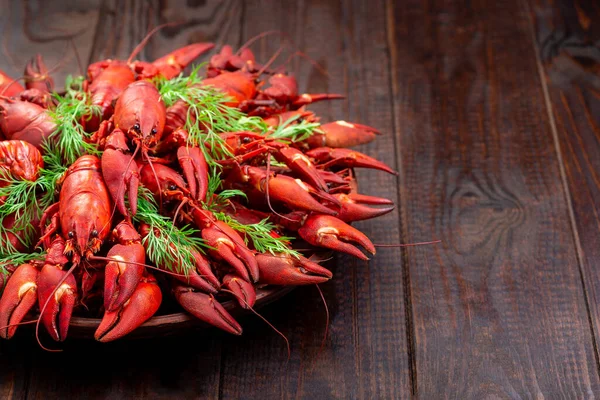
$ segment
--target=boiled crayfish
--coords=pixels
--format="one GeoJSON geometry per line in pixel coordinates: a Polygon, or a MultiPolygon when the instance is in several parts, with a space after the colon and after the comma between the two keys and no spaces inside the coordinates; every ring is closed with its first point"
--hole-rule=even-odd
{"type": "MultiPolygon", "coordinates": [[[[298,236],[311,246],[344,252],[366,260],[367,256],[353,244],[360,244],[368,254],[376,254],[370,239],[347,223],[386,214],[395,208],[390,200],[358,194],[351,169],[365,167],[395,173],[390,167],[366,155],[346,148],[373,140],[379,132],[372,127],[340,121],[324,124],[304,107],[314,102],[342,97],[334,94],[300,94],[295,78],[282,72],[273,72],[257,62],[248,47],[235,54],[228,45],[210,59],[207,79],[180,75],[185,67],[201,54],[214,46],[208,42],[185,47],[151,63],[129,60],[103,60],[88,66],[87,77],[78,89],[72,89],[69,101],[86,103],[91,111],[60,118],[62,99],[47,101],[44,97],[54,86],[39,55],[27,67],[27,90],[4,74],[0,74],[0,131],[6,140],[0,142],[0,190],[38,184],[32,192],[57,201],[45,208],[29,242],[14,232],[0,240],[10,242],[12,250],[1,255],[6,265],[33,250],[32,242],[43,250],[38,258],[0,271],[4,291],[0,300],[0,337],[11,338],[28,313],[39,310],[39,320],[54,340],[65,341],[72,313],[103,316],[94,338],[107,342],[128,334],[155,314],[165,299],[173,300],[197,318],[236,335],[243,329],[219,302],[230,293],[244,309],[253,307],[257,287],[267,285],[301,285],[322,283],[332,278],[331,272],[293,249],[292,236],[298,236]],[[65,149],[66,136],[79,147],[65,149]],[[74,156],[62,167],[55,162],[74,156]],[[259,80],[266,75],[266,89],[259,80]]],[[[3,215],[0,203],[3,230],[8,231],[19,215],[3,215]]],[[[14,198],[9,195],[0,198],[2,204],[14,198]]]]}

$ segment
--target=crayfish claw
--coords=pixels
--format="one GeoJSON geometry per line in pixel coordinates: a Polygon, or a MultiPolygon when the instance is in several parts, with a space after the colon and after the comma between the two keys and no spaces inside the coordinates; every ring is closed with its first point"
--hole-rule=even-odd
{"type": "Polygon", "coordinates": [[[29,311],[37,302],[37,293],[38,287],[37,283],[39,272],[32,264],[21,264],[11,276],[6,284],[4,291],[0,300],[0,337],[6,339],[10,339],[16,331],[18,325],[29,311]]]}
{"type": "MultiPolygon", "coordinates": [[[[378,203],[387,205],[385,207],[377,208],[368,207],[362,204],[361,198],[339,193],[334,196],[341,202],[341,207],[337,217],[344,222],[350,222],[369,219],[377,217],[393,211],[395,207],[392,202],[386,203],[378,203]]],[[[390,200],[379,198],[375,198],[371,199],[367,199],[367,201],[388,201],[390,200]]]]}
{"type": "Polygon", "coordinates": [[[194,258],[195,269],[188,271],[187,276],[178,275],[174,278],[190,286],[208,293],[216,294],[220,288],[220,283],[216,276],[215,276],[207,259],[200,253],[195,250],[191,250],[192,255],[194,258]]]}
{"type": "Polygon", "coordinates": [[[125,202],[125,194],[127,190],[132,215],[135,215],[137,211],[137,196],[140,179],[140,172],[137,163],[132,159],[132,155],[128,154],[128,148],[126,144],[124,133],[120,129],[116,129],[106,140],[106,147],[101,159],[101,169],[103,177],[109,192],[112,198],[115,202],[117,208],[122,215],[127,216],[128,214],[125,202]]]}
{"type": "Polygon", "coordinates": [[[337,251],[344,252],[364,260],[369,260],[357,247],[343,241],[353,241],[358,243],[370,253],[375,254],[376,250],[371,241],[363,233],[335,217],[324,215],[313,214],[309,216],[302,227],[298,230],[298,234],[306,241],[310,244],[331,249],[337,251]]]}
{"type": "Polygon", "coordinates": [[[374,140],[379,133],[379,131],[369,126],[353,123],[351,123],[342,120],[320,125],[319,131],[304,141],[311,148],[327,147],[338,148],[347,148],[369,143],[374,140]]]}
{"type": "Polygon", "coordinates": [[[260,271],[260,283],[276,285],[298,285],[319,284],[327,281],[332,278],[332,273],[327,269],[301,256],[298,258],[285,254],[274,254],[263,253],[256,256],[260,271]]]}
{"type": "Polygon", "coordinates": [[[70,273],[65,280],[65,275],[69,273],[62,270],[59,265],[46,263],[39,274],[38,283],[39,288],[38,295],[38,303],[42,311],[40,317],[43,324],[50,335],[56,341],[63,341],[66,339],[72,313],[77,297],[77,284],[74,276],[70,273]],[[62,280],[63,282],[57,287],[62,280]]]}
{"type": "MultiPolygon", "coordinates": [[[[207,244],[216,250],[209,250],[210,254],[219,259],[223,259],[232,266],[241,277],[249,282],[257,282],[259,277],[259,271],[257,263],[253,253],[248,249],[240,235],[225,223],[221,221],[214,221],[211,225],[201,230],[201,235],[207,242],[207,244]]],[[[195,210],[193,214],[196,219],[202,219],[201,213],[195,210]]],[[[200,226],[202,221],[195,222],[200,226]]]]}
{"type": "Polygon", "coordinates": [[[105,269],[104,306],[107,311],[113,311],[121,307],[132,295],[143,276],[145,268],[142,264],[145,262],[145,249],[140,243],[134,243],[127,245],[115,244],[108,253],[106,257],[114,260],[107,263],[105,269]]]}
{"type": "Polygon", "coordinates": [[[256,292],[254,286],[249,282],[233,274],[227,274],[223,279],[223,286],[229,290],[234,293],[234,296],[242,308],[248,309],[254,306],[256,299],[256,292]]]}
{"type": "Polygon", "coordinates": [[[27,89],[38,89],[42,91],[49,92],[53,90],[54,86],[54,80],[49,76],[48,71],[41,54],[37,54],[29,60],[26,65],[24,75],[25,85],[27,89]]]}
{"type": "Polygon", "coordinates": [[[262,194],[263,194],[265,199],[274,200],[287,206],[292,209],[297,209],[318,212],[323,214],[336,215],[337,212],[325,206],[315,199],[313,195],[324,197],[330,202],[337,203],[336,199],[326,193],[316,189],[299,179],[295,179],[289,176],[280,174],[273,176],[268,176],[264,170],[260,168],[245,165],[236,170],[234,177],[244,182],[248,182],[262,194]]]}
{"type": "Polygon", "coordinates": [[[282,147],[279,151],[274,153],[276,159],[281,162],[285,163],[290,169],[316,188],[325,192],[328,191],[327,183],[319,173],[309,158],[303,154],[300,150],[290,147],[282,147]]]}
{"type": "Polygon", "coordinates": [[[191,62],[202,54],[210,50],[214,47],[214,43],[195,43],[176,50],[152,62],[152,65],[157,68],[160,74],[167,79],[171,79],[174,78],[182,72],[191,62]]]}
{"type": "Polygon", "coordinates": [[[193,199],[201,201],[205,201],[206,196],[208,189],[208,166],[203,153],[198,147],[191,147],[183,146],[178,148],[177,155],[178,159],[183,171],[186,180],[188,184],[190,193],[193,199]]]}
{"type": "Polygon", "coordinates": [[[306,94],[306,93],[298,96],[296,100],[295,99],[291,105],[292,109],[296,109],[319,101],[327,100],[340,99],[344,99],[345,97],[344,95],[336,94],[323,93],[317,94],[306,94]]]}
{"type": "Polygon", "coordinates": [[[147,276],[141,279],[131,297],[119,308],[113,311],[106,311],[100,324],[95,334],[95,339],[101,342],[108,342],[122,337],[128,334],[153,316],[159,308],[162,301],[162,293],[153,275],[147,274],[147,276]]]}
{"type": "Polygon", "coordinates": [[[360,152],[348,149],[340,148],[321,147],[310,150],[306,153],[308,156],[322,162],[321,167],[324,168],[328,168],[334,166],[339,166],[359,168],[368,168],[380,170],[397,176],[397,172],[384,163],[360,152]]]}
{"type": "Polygon", "coordinates": [[[371,196],[355,193],[351,193],[347,195],[349,199],[358,203],[372,205],[394,205],[393,201],[382,197],[371,196]]]}
{"type": "Polygon", "coordinates": [[[242,329],[239,324],[212,295],[199,292],[192,288],[177,285],[174,289],[174,294],[177,301],[184,309],[197,318],[205,322],[232,334],[241,335],[242,329]]]}
{"type": "Polygon", "coordinates": [[[231,265],[240,276],[247,281],[251,281],[251,278],[245,264],[238,258],[234,252],[236,246],[234,242],[220,232],[213,228],[209,227],[202,230],[202,236],[209,246],[214,248],[216,250],[209,250],[209,253],[217,258],[221,258],[231,265]]]}

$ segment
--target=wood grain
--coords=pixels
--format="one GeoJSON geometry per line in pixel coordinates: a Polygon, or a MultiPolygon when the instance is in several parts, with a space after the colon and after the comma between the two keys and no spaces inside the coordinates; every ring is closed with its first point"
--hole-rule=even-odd
{"type": "Polygon", "coordinates": [[[89,340],[81,341],[71,339],[59,346],[46,339],[45,345],[65,350],[60,353],[49,353],[37,348],[33,340],[28,345],[35,349],[31,360],[32,370],[28,387],[27,398],[38,399],[62,398],[125,399],[137,398],[162,399],[199,397],[204,398],[216,398],[218,394],[220,353],[219,346],[222,334],[213,330],[194,332],[181,336],[148,340],[122,341],[103,345],[89,340]]]}
{"type": "Polygon", "coordinates": [[[207,41],[238,46],[263,31],[278,30],[284,33],[261,38],[251,47],[263,62],[283,45],[283,54],[272,65],[285,67],[298,77],[301,91],[343,93],[348,98],[310,106],[326,121],[341,119],[372,125],[384,132],[378,140],[359,149],[399,169],[399,177],[368,171],[358,171],[361,191],[397,201],[400,209],[380,219],[355,224],[377,244],[443,239],[441,245],[400,249],[381,248],[369,263],[342,256],[327,264],[334,269],[334,280],[321,286],[331,315],[325,345],[320,347],[327,328],[323,305],[315,287],[301,288],[259,312],[291,342],[290,358],[284,340],[257,316],[241,317],[245,335],[237,338],[213,329],[167,338],[101,344],[75,340],[59,345],[63,353],[45,353],[28,335],[0,345],[0,397],[5,398],[451,398],[593,398],[600,390],[597,359],[600,239],[599,206],[600,137],[599,130],[600,51],[599,6],[574,0],[428,1],[361,0],[280,2],[271,0],[253,1],[88,0],[76,3],[0,0],[4,51],[0,68],[17,77],[29,56],[41,51],[51,65],[62,62],[55,75],[58,83],[78,69],[71,38],[84,64],[110,57],[125,58],[152,27],[168,22],[180,22],[155,34],[138,57],[148,61],[193,41],[207,41]],[[303,56],[287,58],[298,49],[328,71],[327,76],[303,56]],[[554,139],[549,116],[555,116],[557,143],[554,139]],[[552,108],[545,103],[544,85],[548,87],[552,108]],[[539,51],[543,71],[541,80],[535,51],[539,51]]]}
{"type": "Polygon", "coordinates": [[[32,349],[30,341],[19,338],[14,338],[10,345],[5,342],[0,342],[0,360],[2,360],[0,366],[0,398],[9,400],[16,399],[22,399],[26,397],[28,389],[32,349]]]}
{"type": "MultiPolygon", "coordinates": [[[[117,399],[122,398],[188,398],[197,396],[216,399],[219,389],[221,351],[220,353],[221,334],[212,329],[206,333],[192,333],[181,337],[134,342],[126,341],[105,346],[88,341],[71,340],[63,346],[64,352],[60,354],[48,353],[36,348],[36,343],[29,343],[34,349],[27,395],[31,398],[63,398],[67,396],[117,399]]],[[[241,17],[232,2],[207,2],[199,6],[188,2],[105,1],[100,7],[94,37],[88,39],[89,56],[82,56],[85,63],[111,57],[125,59],[151,28],[161,23],[174,21],[171,10],[180,10],[188,21],[176,30],[160,32],[153,36],[139,58],[148,60],[164,54],[192,40],[235,40],[223,26],[225,20],[232,24],[241,17]]]]}
{"type": "Polygon", "coordinates": [[[566,1],[531,1],[531,11],[535,26],[535,36],[555,119],[556,131],[565,167],[564,169],[572,203],[576,237],[579,242],[581,268],[596,341],[600,338],[600,155],[600,6],[592,2],[566,1]]]}
{"type": "MultiPolygon", "coordinates": [[[[325,315],[315,288],[305,288],[293,294],[288,303],[274,304],[266,317],[290,339],[292,354],[288,362],[283,341],[265,325],[253,325],[247,328],[241,338],[229,339],[224,343],[222,398],[406,398],[410,396],[410,378],[406,334],[401,257],[399,249],[380,249],[368,264],[348,257],[337,256],[334,280],[322,286],[331,314],[328,339],[324,348],[320,350],[325,324],[325,315]]],[[[276,35],[262,39],[253,46],[261,60],[267,60],[280,46],[284,46],[283,56],[273,65],[281,65],[297,48],[328,71],[325,77],[312,63],[302,58],[293,58],[286,66],[298,77],[300,89],[311,93],[328,92],[345,94],[348,100],[325,102],[308,108],[316,110],[325,122],[340,119],[374,125],[384,133],[378,140],[359,149],[396,167],[396,158],[393,149],[395,139],[389,85],[390,80],[386,40],[384,3],[375,4],[371,7],[362,1],[328,2],[312,1],[296,3],[261,1],[245,8],[242,40],[247,40],[264,31],[277,30],[287,33],[283,39],[276,35]]],[[[363,192],[397,201],[397,178],[380,172],[359,171],[360,188],[363,192]]],[[[397,212],[379,219],[355,225],[377,243],[396,243],[400,241],[397,212]]]]}
{"type": "Polygon", "coordinates": [[[66,76],[71,75],[81,74],[78,64],[77,55],[85,62],[91,50],[96,22],[98,21],[100,0],[89,0],[79,1],[71,5],[60,2],[36,1],[31,0],[20,2],[16,1],[2,0],[0,4],[3,11],[0,15],[0,25],[2,53],[0,60],[0,68],[14,78],[22,76],[26,62],[37,53],[42,54],[48,68],[52,69],[52,75],[58,88],[63,88],[66,76]]]}
{"type": "MultiPolygon", "coordinates": [[[[59,89],[68,74],[77,74],[78,68],[74,47],[81,56],[86,56],[91,49],[94,26],[99,14],[98,7],[100,2],[93,0],[81,1],[69,6],[60,2],[29,1],[19,2],[0,0],[0,18],[1,46],[0,68],[14,78],[19,78],[23,73],[26,62],[37,53],[42,54],[48,67],[53,69],[52,74],[59,89]]],[[[0,398],[19,399],[26,398],[30,388],[30,379],[32,372],[32,355],[37,344],[28,338],[15,338],[9,343],[0,342],[0,398]]],[[[55,369],[49,364],[41,368],[42,372],[55,369]]],[[[60,381],[60,374],[53,377],[60,381]]],[[[34,368],[35,373],[41,370],[34,368]]]]}
{"type": "Polygon", "coordinates": [[[505,1],[451,2],[447,1],[388,3],[392,57],[396,122],[400,135],[397,149],[402,161],[401,207],[408,236],[429,234],[444,241],[443,247],[411,249],[409,256],[412,311],[414,318],[417,391],[421,398],[592,398],[600,389],[596,361],[567,204],[537,68],[527,8],[521,2],[505,1]]]}

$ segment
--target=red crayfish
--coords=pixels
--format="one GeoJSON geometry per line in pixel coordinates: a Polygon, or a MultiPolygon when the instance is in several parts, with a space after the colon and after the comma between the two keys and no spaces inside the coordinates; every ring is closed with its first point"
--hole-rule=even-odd
{"type": "MultiPolygon", "coordinates": [[[[127,60],[102,60],[89,66],[82,90],[99,112],[76,121],[89,135],[84,138],[98,153],[80,155],[57,180],[58,201],[46,209],[39,221],[38,244],[46,252],[43,261],[26,262],[12,269],[0,299],[0,336],[9,339],[31,310],[39,309],[39,322],[56,342],[66,340],[72,314],[89,307],[103,317],[94,337],[103,343],[127,335],[154,315],[168,298],[199,319],[231,333],[241,334],[242,328],[220,303],[227,292],[244,308],[253,308],[257,288],[264,285],[301,285],[322,283],[332,278],[332,272],[296,251],[288,235],[300,237],[304,246],[340,251],[367,260],[365,253],[376,254],[372,241],[348,223],[382,215],[395,209],[391,201],[357,193],[352,168],[371,168],[395,174],[390,167],[367,155],[347,148],[373,140],[379,132],[369,126],[339,121],[324,124],[304,107],[318,101],[342,97],[334,94],[302,94],[292,76],[257,63],[253,53],[245,47],[236,53],[228,45],[210,59],[207,76],[199,85],[219,93],[219,107],[234,107],[245,116],[260,117],[264,131],[226,130],[211,133],[211,140],[189,140],[189,121],[196,121],[191,102],[180,99],[167,107],[156,82],[174,79],[198,56],[214,47],[209,42],[189,45],[152,62],[134,61],[139,45],[127,60]],[[283,124],[292,128],[306,120],[316,127],[301,141],[271,136],[283,124]],[[164,228],[187,232],[190,245],[167,239],[164,228]],[[156,211],[149,211],[148,204],[156,204],[156,211]]],[[[52,101],[42,100],[54,87],[41,58],[34,58],[26,68],[26,88],[0,73],[0,130],[7,140],[0,142],[0,188],[17,180],[37,181],[44,166],[42,150],[62,122],[51,117],[52,101]]],[[[30,251],[15,234],[7,239],[18,251],[30,251]]],[[[208,138],[209,122],[201,122],[195,135],[208,138]]],[[[1,222],[6,229],[15,223],[16,216],[5,216],[1,222]]],[[[227,118],[224,125],[235,126],[227,118]]]]}

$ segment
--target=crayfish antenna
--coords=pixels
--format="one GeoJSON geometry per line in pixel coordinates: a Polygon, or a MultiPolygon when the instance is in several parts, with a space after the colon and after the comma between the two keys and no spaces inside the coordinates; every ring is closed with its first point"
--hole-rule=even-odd
{"type": "MultiPolygon", "coordinates": [[[[82,61],[81,60],[78,49],[77,48],[73,39],[74,38],[69,38],[69,43],[73,49],[76,59],[78,66],[79,71],[81,76],[85,76],[85,74],[82,61]]],[[[52,71],[53,67],[48,71],[48,72],[52,71]]],[[[59,65],[62,61],[58,63],[56,64],[59,65]]],[[[66,58],[67,57],[63,58],[66,59],[66,58]]]]}
{"type": "Polygon", "coordinates": [[[247,310],[249,310],[260,318],[271,328],[279,335],[285,340],[287,348],[288,356],[286,363],[291,359],[291,349],[289,341],[287,337],[272,324],[245,301],[245,299],[232,291],[222,288],[221,291],[229,293],[236,297],[238,301],[245,304],[247,310]]]}
{"type": "Polygon", "coordinates": [[[178,206],[174,214],[172,219],[174,223],[173,224],[171,228],[171,232],[169,232],[170,236],[175,228],[175,223],[177,222],[177,218],[179,213],[183,207],[189,200],[188,198],[184,198],[178,206]]]}
{"type": "Polygon", "coordinates": [[[75,269],[79,264],[74,262],[73,264],[62,278],[55,287],[44,303],[40,310],[40,317],[37,319],[35,331],[36,340],[40,347],[44,350],[50,352],[62,352],[62,349],[50,349],[44,346],[41,342],[39,335],[39,328],[42,316],[46,310],[50,302],[54,297],[57,291],[73,273],[75,269]]]}
{"type": "Polygon", "coordinates": [[[442,240],[435,240],[433,241],[419,242],[404,244],[374,244],[375,247],[385,248],[404,247],[411,247],[425,245],[430,245],[435,244],[442,243],[442,240]]]}
{"type": "Polygon", "coordinates": [[[24,80],[25,78],[26,77],[22,76],[21,77],[14,79],[7,85],[4,87],[0,93],[0,96],[4,96],[4,93],[7,92],[10,87],[16,84],[18,85],[18,81],[20,80],[24,80]]]}
{"type": "Polygon", "coordinates": [[[318,351],[316,355],[313,359],[308,369],[310,372],[314,369],[316,365],[316,361],[318,360],[322,353],[325,347],[326,341],[328,336],[328,332],[330,321],[330,316],[328,306],[325,299],[324,295],[321,289],[318,284],[314,284],[319,293],[322,301],[325,308],[326,316],[326,322],[324,335],[320,346],[318,351]]]}
{"type": "Polygon", "coordinates": [[[151,37],[158,31],[166,27],[171,26],[176,26],[182,24],[182,22],[172,22],[168,23],[162,24],[154,28],[149,32],[146,35],[138,45],[134,49],[125,63],[130,64],[134,57],[138,55],[139,53],[145,46],[151,37]]]}
{"type": "Polygon", "coordinates": [[[308,61],[315,69],[321,73],[324,77],[329,78],[329,75],[325,68],[322,66],[315,60],[303,52],[298,50],[292,54],[288,57],[284,63],[274,70],[283,70],[286,65],[295,57],[301,57],[308,61]]]}
{"type": "Polygon", "coordinates": [[[328,335],[328,330],[330,322],[330,316],[328,306],[323,293],[321,289],[318,284],[314,284],[319,293],[325,309],[326,317],[326,322],[324,335],[316,357],[315,359],[320,357],[319,356],[323,353],[322,352],[325,347],[326,342],[328,335]]]}
{"type": "Polygon", "coordinates": [[[271,163],[271,155],[270,151],[267,155],[266,177],[265,182],[265,191],[267,204],[270,210],[276,215],[281,218],[291,221],[293,221],[292,219],[281,214],[274,210],[274,209],[271,204],[269,192],[270,167],[271,163]]]}
{"type": "MultiPolygon", "coordinates": [[[[151,265],[136,262],[132,261],[128,261],[115,258],[99,256],[94,255],[87,258],[89,260],[100,260],[112,262],[111,261],[127,264],[138,265],[143,266],[147,268],[162,272],[166,274],[178,277],[188,277],[184,274],[180,274],[173,272],[168,271],[151,265]]],[[[205,275],[199,275],[204,276],[205,275]]]]}
{"type": "Polygon", "coordinates": [[[282,52],[284,47],[282,46],[279,47],[279,48],[261,69],[258,71],[257,76],[259,76],[263,74],[271,65],[278,57],[281,53],[282,52]]]}
{"type": "MultiPolygon", "coordinates": [[[[127,174],[131,165],[134,161],[135,157],[140,149],[141,145],[139,141],[136,147],[126,166],[122,176],[124,178],[127,174]]],[[[115,200],[114,203],[110,218],[107,223],[102,229],[105,229],[112,221],[118,207],[118,201],[115,200]]],[[[130,209],[131,213],[135,215],[135,211],[137,211],[137,199],[132,199],[130,195],[129,201],[130,209]],[[132,203],[135,201],[136,206],[132,207],[132,203]]],[[[125,181],[124,179],[120,179],[119,189],[118,187],[117,194],[123,192],[123,197],[125,192],[125,181]]],[[[125,216],[126,218],[130,218],[129,212],[125,216]]],[[[128,191],[131,193],[131,190],[128,191]]],[[[136,191],[137,193],[137,186],[136,191]]]]}
{"type": "Polygon", "coordinates": [[[266,31],[258,34],[251,38],[239,48],[239,50],[235,53],[239,55],[242,51],[250,46],[255,42],[260,39],[270,35],[277,34],[284,37],[286,39],[291,41],[291,40],[289,36],[290,35],[285,32],[278,30],[269,30],[271,31],[266,31]]]}
{"type": "Polygon", "coordinates": [[[24,321],[22,321],[17,323],[9,324],[4,326],[0,326],[0,330],[2,330],[15,326],[28,325],[32,324],[37,323],[38,319],[34,319],[36,320],[24,321]]]}
{"type": "MultiPolygon", "coordinates": [[[[146,151],[142,150],[142,154],[145,155],[149,165],[152,171],[158,188],[160,188],[160,181],[158,175],[150,158],[147,152],[147,149],[146,151]]],[[[163,210],[163,201],[162,190],[158,190],[159,198],[159,206],[160,210],[163,210]]],[[[141,142],[138,142],[138,148],[141,144],[141,142]]]]}

